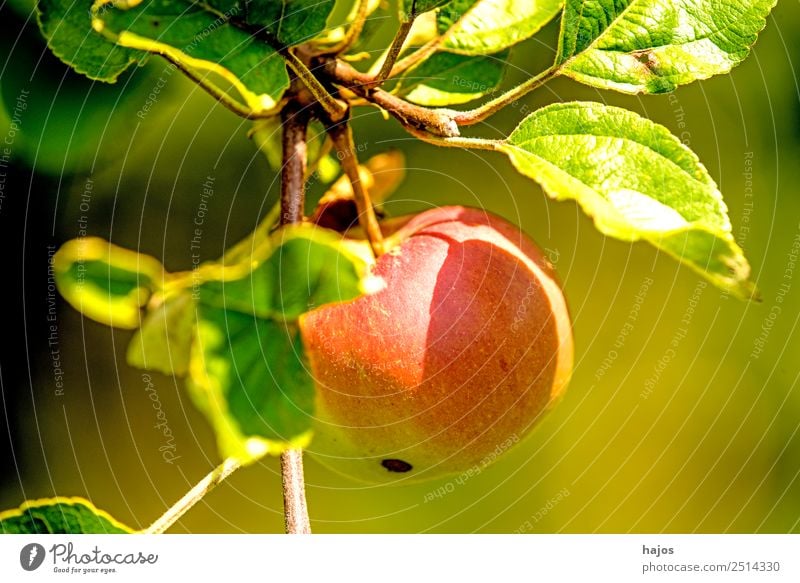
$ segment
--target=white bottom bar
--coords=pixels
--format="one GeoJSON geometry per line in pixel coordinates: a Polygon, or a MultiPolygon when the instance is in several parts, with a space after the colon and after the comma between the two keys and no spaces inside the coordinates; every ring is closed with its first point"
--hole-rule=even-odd
{"type": "Polygon", "coordinates": [[[660,581],[737,581],[800,582],[800,535],[323,535],[301,536],[269,535],[120,535],[48,536],[0,535],[0,582],[85,580],[122,582],[163,581],[251,581],[372,583],[382,581],[410,583],[478,581],[539,581],[547,583],[565,581],[660,581]],[[30,572],[22,564],[42,563],[30,572]],[[42,545],[32,552],[31,543],[42,545]]]}

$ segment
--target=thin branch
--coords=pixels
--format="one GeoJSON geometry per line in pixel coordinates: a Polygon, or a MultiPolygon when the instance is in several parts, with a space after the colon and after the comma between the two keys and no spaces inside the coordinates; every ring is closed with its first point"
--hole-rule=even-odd
{"type": "Polygon", "coordinates": [[[474,109],[467,111],[454,112],[453,119],[458,126],[466,126],[475,124],[485,120],[489,117],[520,98],[543,85],[548,81],[559,73],[560,68],[557,66],[552,66],[538,75],[510,90],[496,98],[474,109]]]}
{"type": "Polygon", "coordinates": [[[351,129],[349,123],[344,122],[339,124],[328,125],[328,131],[332,140],[343,169],[351,183],[358,214],[359,222],[366,235],[375,256],[380,256],[383,251],[383,237],[369,194],[361,181],[358,165],[358,160],[351,129]]]}
{"type": "Polygon", "coordinates": [[[234,472],[241,467],[241,463],[233,458],[229,458],[213,470],[159,518],[146,529],[139,532],[146,534],[162,534],[207,494],[234,472]]]}
{"type": "Polygon", "coordinates": [[[285,530],[287,534],[310,534],[311,532],[305,494],[302,449],[288,449],[280,457],[283,488],[285,530]]]}
{"type": "Polygon", "coordinates": [[[302,221],[304,212],[307,153],[306,133],[309,121],[309,115],[307,111],[297,106],[294,102],[290,102],[281,112],[283,127],[282,143],[283,161],[281,176],[281,211],[280,224],[284,225],[302,221]]]}
{"type": "Polygon", "coordinates": [[[336,83],[348,89],[360,97],[382,108],[402,123],[405,128],[412,127],[435,135],[452,137],[459,135],[458,127],[453,120],[453,112],[449,110],[431,109],[412,104],[383,90],[370,88],[372,77],[358,71],[348,64],[336,59],[329,59],[323,63],[322,67],[325,74],[336,83]]]}
{"type": "Polygon", "coordinates": [[[386,57],[383,62],[381,68],[370,85],[376,87],[381,85],[391,74],[394,66],[400,54],[416,18],[416,14],[412,13],[407,20],[402,21],[398,30],[390,46],[386,57]]]}

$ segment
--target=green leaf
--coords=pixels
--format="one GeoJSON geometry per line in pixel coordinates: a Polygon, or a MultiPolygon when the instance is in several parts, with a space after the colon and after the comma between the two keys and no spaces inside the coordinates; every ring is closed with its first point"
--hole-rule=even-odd
{"type": "Polygon", "coordinates": [[[247,3],[247,23],[263,26],[284,46],[290,46],[306,42],[325,31],[328,19],[335,4],[335,0],[262,0],[247,3]]]}
{"type": "Polygon", "coordinates": [[[279,454],[288,447],[305,447],[310,440],[314,398],[314,383],[308,372],[297,326],[233,310],[214,307],[201,302],[198,307],[198,325],[187,387],[196,404],[206,415],[214,427],[221,453],[224,457],[235,457],[245,462],[254,460],[266,454],[279,454]]]}
{"type": "Polygon", "coordinates": [[[234,23],[233,19],[242,10],[238,4],[232,4],[225,13],[208,4],[186,0],[130,0],[126,9],[109,1],[95,6],[93,24],[95,29],[120,46],[161,55],[174,62],[217,93],[225,93],[231,84],[241,96],[245,104],[253,113],[273,110],[290,83],[283,59],[271,45],[234,23]]]}
{"type": "Polygon", "coordinates": [[[465,103],[483,96],[495,89],[502,80],[509,54],[508,50],[492,55],[482,56],[469,56],[439,51],[408,72],[402,78],[401,92],[409,101],[426,106],[443,106],[465,103]]]}
{"type": "Polygon", "coordinates": [[[131,528],[121,523],[105,512],[96,508],[91,502],[81,498],[56,497],[45,499],[26,501],[19,508],[0,512],[0,533],[5,534],[125,534],[133,532],[131,528]]]}
{"type": "Polygon", "coordinates": [[[327,303],[345,301],[360,295],[367,267],[366,256],[353,254],[337,237],[324,230],[294,227],[276,234],[275,245],[267,259],[258,263],[252,270],[243,277],[231,280],[209,281],[199,287],[199,298],[203,304],[282,321],[297,319],[301,314],[327,303]]]}
{"type": "Polygon", "coordinates": [[[195,303],[190,293],[184,293],[167,299],[156,308],[150,311],[130,342],[127,353],[127,360],[129,364],[138,368],[179,376],[185,375],[188,371],[195,324],[195,303]]]}
{"type": "Polygon", "coordinates": [[[86,316],[110,326],[132,329],[139,326],[142,308],[146,305],[153,291],[158,289],[164,279],[163,267],[154,258],[121,248],[97,238],[87,237],[66,242],[53,257],[53,273],[58,290],[68,302],[86,316]]]}
{"type": "Polygon", "coordinates": [[[728,72],[747,56],[776,0],[577,0],[567,0],[563,18],[558,60],[562,73],[588,85],[631,93],[661,93],[671,91],[680,85],[728,72]]]}
{"type": "Polygon", "coordinates": [[[593,103],[564,103],[545,107],[526,118],[500,147],[520,172],[540,183],[548,195],[559,200],[574,199],[593,218],[598,229],[604,234],[628,241],[645,240],[683,262],[718,286],[744,299],[755,296],[755,286],[749,281],[750,267],[732,235],[726,207],[716,185],[695,155],[665,128],[626,110],[593,103]]]}
{"type": "Polygon", "coordinates": [[[52,52],[77,71],[93,79],[109,82],[115,81],[121,73],[133,64],[143,60],[147,55],[139,51],[118,46],[92,31],[91,2],[84,0],[39,0],[37,4],[37,13],[40,27],[52,52]]]}
{"type": "Polygon", "coordinates": [[[188,387],[195,402],[214,426],[222,456],[252,461],[266,454],[279,454],[288,447],[303,447],[310,442],[314,395],[314,382],[307,370],[296,320],[301,314],[326,303],[350,300],[369,290],[368,266],[372,261],[364,244],[348,243],[332,232],[306,225],[283,228],[272,236],[268,247],[257,248],[247,260],[248,270],[242,274],[238,265],[226,266],[212,279],[204,282],[198,290],[197,327],[190,364],[188,387]]]}
{"type": "Polygon", "coordinates": [[[563,0],[454,0],[438,11],[438,27],[442,37],[440,46],[447,50],[467,55],[483,55],[496,53],[531,37],[559,13],[563,4],[563,0]]]}
{"type": "Polygon", "coordinates": [[[310,440],[315,386],[306,365],[296,320],[304,313],[331,302],[347,301],[380,288],[382,281],[369,275],[374,259],[367,242],[343,238],[339,233],[310,224],[287,226],[270,235],[266,224],[224,256],[220,262],[205,263],[190,272],[167,274],[156,260],[91,237],[68,242],[54,255],[53,270],[59,290],[71,304],[88,316],[113,326],[139,329],[128,347],[128,363],[137,367],[187,377],[187,385],[193,400],[213,424],[222,454],[249,463],[266,454],[278,454],[290,447],[304,447],[310,440]],[[149,311],[143,319],[140,311],[147,305],[149,311]]]}

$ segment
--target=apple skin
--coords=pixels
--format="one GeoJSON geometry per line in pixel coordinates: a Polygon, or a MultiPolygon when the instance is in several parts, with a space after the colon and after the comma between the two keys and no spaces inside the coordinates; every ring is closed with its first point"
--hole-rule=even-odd
{"type": "Polygon", "coordinates": [[[551,265],[532,241],[515,226],[482,210],[444,206],[398,222],[402,225],[386,241],[388,251],[379,258],[371,273],[385,280],[385,288],[349,302],[325,306],[305,314],[300,321],[302,339],[317,388],[314,438],[307,453],[342,474],[371,483],[406,483],[474,469],[478,471],[524,437],[566,388],[572,369],[573,341],[567,306],[551,265]]]}

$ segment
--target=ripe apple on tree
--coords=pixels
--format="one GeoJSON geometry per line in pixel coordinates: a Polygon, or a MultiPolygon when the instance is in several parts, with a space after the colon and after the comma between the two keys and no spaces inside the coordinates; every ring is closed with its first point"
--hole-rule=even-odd
{"type": "Polygon", "coordinates": [[[482,210],[447,206],[428,211],[409,219],[385,241],[385,253],[378,258],[373,274],[384,279],[385,289],[349,302],[325,306],[304,315],[300,321],[302,337],[317,387],[315,438],[307,451],[331,468],[360,479],[375,482],[393,482],[426,479],[461,471],[491,460],[528,433],[545,410],[564,392],[572,369],[573,343],[567,306],[553,270],[541,252],[517,227],[482,210]]]}

